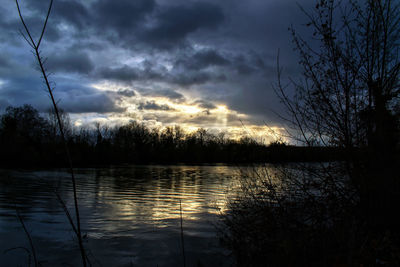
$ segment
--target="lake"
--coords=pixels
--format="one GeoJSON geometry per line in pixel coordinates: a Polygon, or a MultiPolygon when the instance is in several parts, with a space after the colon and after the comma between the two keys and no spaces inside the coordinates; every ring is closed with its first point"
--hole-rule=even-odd
{"type": "MultiPolygon", "coordinates": [[[[219,216],[226,208],[227,195],[233,194],[239,175],[236,167],[220,165],[212,166],[181,166],[122,166],[106,168],[76,168],[76,176],[83,234],[87,236],[83,242],[88,251],[90,261],[95,266],[183,266],[180,223],[180,200],[182,204],[183,230],[184,244],[187,266],[231,266],[232,260],[228,251],[220,246],[215,226],[219,216]]],[[[34,171],[0,170],[0,266],[28,266],[28,254],[24,248],[29,248],[29,241],[16,215],[18,210],[33,240],[38,258],[42,266],[80,266],[80,256],[75,236],[55,193],[55,189],[67,205],[73,215],[73,192],[69,174],[63,169],[34,171]]]]}

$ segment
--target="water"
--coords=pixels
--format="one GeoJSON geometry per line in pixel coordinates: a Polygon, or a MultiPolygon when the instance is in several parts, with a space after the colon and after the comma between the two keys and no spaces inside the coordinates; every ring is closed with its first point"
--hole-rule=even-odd
{"type": "MultiPolygon", "coordinates": [[[[94,266],[183,266],[180,230],[180,199],[182,204],[184,241],[187,266],[229,266],[231,262],[229,252],[220,246],[216,233],[215,224],[220,213],[226,209],[227,194],[231,192],[238,175],[236,168],[227,166],[126,166],[94,169],[84,168],[76,170],[76,176],[83,234],[87,236],[84,244],[89,253],[89,258],[94,266]]],[[[39,171],[20,171],[0,170],[0,266],[27,266],[29,242],[16,215],[17,208],[33,240],[38,256],[39,262],[44,266],[80,266],[80,256],[75,236],[54,191],[55,188],[73,214],[73,197],[70,177],[65,170],[39,171]]]]}

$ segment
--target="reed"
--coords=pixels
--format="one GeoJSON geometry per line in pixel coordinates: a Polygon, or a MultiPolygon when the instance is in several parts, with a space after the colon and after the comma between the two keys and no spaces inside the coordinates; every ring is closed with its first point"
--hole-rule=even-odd
{"type": "MultiPolygon", "coordinates": [[[[39,66],[40,71],[45,82],[47,91],[50,97],[53,108],[57,119],[57,123],[60,131],[61,137],[64,147],[65,152],[68,162],[69,171],[71,175],[71,179],[73,187],[74,206],[75,210],[76,221],[74,222],[68,217],[71,225],[77,237],[82,259],[82,263],[84,267],[88,266],[87,265],[86,254],[83,244],[81,230],[79,209],[75,176],[69,149],[67,144],[61,119],[59,110],[56,102],[54,96],[53,92],[54,88],[51,87],[48,77],[48,74],[44,65],[44,61],[41,55],[40,47],[46,28],[53,4],[53,0],[51,0],[49,6],[44,23],[42,27],[40,36],[37,41],[35,41],[28,27],[25,22],[19,5],[18,0],[15,0],[20,20],[24,28],[25,34],[23,31],[19,31],[28,44],[33,50],[36,59],[39,66]]],[[[65,213],[69,215],[69,211],[65,213]]],[[[63,208],[66,210],[66,207],[63,208]]]]}

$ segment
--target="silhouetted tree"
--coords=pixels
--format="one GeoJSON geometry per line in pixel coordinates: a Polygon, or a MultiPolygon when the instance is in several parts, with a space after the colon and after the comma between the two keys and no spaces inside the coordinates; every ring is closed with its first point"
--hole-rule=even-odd
{"type": "MultiPolygon", "coordinates": [[[[61,141],[61,133],[59,129],[57,116],[54,110],[55,109],[49,109],[46,119],[49,125],[52,136],[51,136],[53,140],[56,139],[61,141]]],[[[72,134],[72,127],[70,118],[68,113],[63,110],[64,109],[58,109],[59,115],[66,139],[70,138],[72,134]]]]}
{"type": "Polygon", "coordinates": [[[224,239],[235,253],[240,266],[257,266],[266,258],[270,266],[286,265],[321,266],[344,264],[350,266],[373,265],[377,262],[385,262],[396,265],[400,263],[400,255],[396,249],[400,244],[400,222],[396,213],[400,209],[399,144],[399,118],[395,108],[399,103],[400,43],[400,7],[398,1],[386,0],[349,1],[318,0],[312,13],[303,10],[309,21],[308,25],[313,31],[313,38],[303,38],[291,27],[295,47],[299,54],[304,77],[299,81],[290,80],[286,85],[281,79],[282,71],[278,65],[278,77],[277,92],[286,108],[287,116],[282,116],[289,126],[289,138],[308,147],[332,146],[344,152],[344,161],[269,167],[243,172],[243,196],[230,203],[232,209],[224,219],[227,230],[224,239]]]}
{"type": "Polygon", "coordinates": [[[310,146],[319,144],[343,147],[347,153],[346,164],[347,172],[360,198],[360,203],[371,226],[376,224],[385,225],[392,223],[397,224],[392,209],[388,206],[400,205],[398,194],[400,187],[397,166],[398,161],[399,129],[398,118],[394,109],[399,103],[400,85],[399,81],[400,67],[399,53],[400,49],[400,6],[397,1],[387,0],[370,0],[363,3],[356,1],[324,1],[317,1],[314,14],[306,13],[310,21],[308,25],[314,29],[313,35],[319,44],[318,48],[300,36],[292,29],[294,41],[300,56],[300,62],[304,71],[304,82],[291,84],[296,93],[296,97],[290,99],[280,83],[279,93],[291,116],[288,120],[296,128],[292,136],[310,146]],[[366,153],[361,157],[359,151],[366,153]]]}
{"type": "Polygon", "coordinates": [[[8,164],[15,165],[24,164],[30,160],[35,158],[35,162],[39,161],[44,153],[45,148],[40,145],[47,143],[50,134],[48,122],[41,117],[36,109],[29,105],[25,105],[21,107],[7,107],[5,113],[1,116],[0,127],[0,139],[2,160],[8,164]]]}

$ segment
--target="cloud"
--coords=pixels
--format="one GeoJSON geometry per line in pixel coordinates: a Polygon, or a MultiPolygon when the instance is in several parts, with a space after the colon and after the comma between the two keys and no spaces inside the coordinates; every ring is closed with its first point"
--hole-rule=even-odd
{"type": "Polygon", "coordinates": [[[192,125],[192,126],[208,128],[213,127],[242,127],[242,121],[246,123],[250,122],[244,116],[238,113],[233,111],[229,111],[229,113],[221,113],[217,111],[204,111],[193,114],[174,112],[148,112],[143,114],[143,120],[154,120],[160,122],[164,125],[169,125],[173,124],[178,125],[192,125]]]}
{"type": "Polygon", "coordinates": [[[185,97],[181,94],[171,89],[158,89],[154,90],[143,90],[142,93],[145,96],[154,96],[165,97],[173,101],[178,101],[176,102],[184,101],[185,99],[185,97]]]}
{"type": "Polygon", "coordinates": [[[166,97],[173,100],[184,100],[184,96],[181,94],[175,91],[171,90],[163,89],[165,90],[159,90],[155,92],[158,94],[158,95],[166,97]]]}
{"type": "Polygon", "coordinates": [[[147,101],[143,103],[140,103],[138,106],[139,111],[140,110],[154,110],[167,111],[171,111],[176,110],[165,104],[158,104],[154,101],[147,101]]]}
{"type": "MultiPolygon", "coordinates": [[[[175,68],[169,71],[162,67],[157,68],[157,65],[154,69],[150,66],[144,68],[132,66],[124,65],[117,67],[105,67],[101,68],[96,71],[96,77],[102,79],[111,80],[128,84],[135,82],[161,82],[169,84],[173,84],[185,87],[202,84],[209,82],[221,82],[226,80],[228,78],[223,74],[205,70],[201,71],[193,69],[191,70],[184,68],[175,68]]],[[[166,97],[175,97],[177,100],[181,95],[173,94],[166,97]]],[[[160,90],[159,93],[163,93],[160,90]]]]}
{"type": "Polygon", "coordinates": [[[88,74],[94,69],[94,65],[92,61],[89,56],[85,53],[73,51],[69,50],[62,53],[58,52],[57,54],[50,55],[48,59],[47,66],[50,71],[55,72],[53,71],[66,72],[77,73],[88,74]]]}
{"type": "Polygon", "coordinates": [[[74,113],[86,113],[93,112],[98,113],[121,112],[126,111],[126,108],[120,106],[120,101],[121,97],[118,92],[112,91],[102,91],[90,86],[85,85],[83,84],[69,83],[67,79],[60,84],[57,85],[56,92],[58,91],[57,97],[61,100],[60,105],[63,109],[69,112],[74,113]]]}
{"type": "Polygon", "coordinates": [[[223,74],[216,74],[209,72],[192,71],[190,72],[183,72],[176,75],[171,78],[171,82],[184,87],[189,86],[196,85],[200,85],[211,81],[216,83],[225,81],[227,79],[225,75],[223,74]]]}
{"type": "MultiPolygon", "coordinates": [[[[70,79],[63,79],[59,77],[54,93],[55,99],[59,103],[59,107],[71,113],[93,112],[98,113],[119,112],[123,112],[127,109],[120,106],[120,96],[118,93],[109,91],[101,91],[97,89],[74,81],[70,79]]],[[[21,77],[9,81],[0,87],[0,101],[6,101],[11,105],[16,106],[20,106],[27,103],[32,105],[40,111],[46,111],[50,107],[51,103],[42,81],[37,76],[31,76],[29,77],[21,77]]]]}
{"type": "Polygon", "coordinates": [[[224,21],[224,15],[222,9],[218,6],[214,4],[205,2],[197,2],[189,4],[183,5],[169,6],[159,11],[155,18],[156,22],[155,25],[144,31],[141,37],[148,43],[157,48],[171,48],[172,45],[176,45],[183,41],[187,35],[201,29],[214,29],[224,21]]]}
{"type": "Polygon", "coordinates": [[[98,113],[121,112],[125,112],[127,108],[123,108],[117,105],[114,99],[108,95],[103,93],[96,93],[88,95],[82,95],[78,98],[73,98],[68,101],[61,102],[61,107],[66,111],[72,113],[98,113]]]}
{"type": "Polygon", "coordinates": [[[258,66],[249,62],[251,60],[242,55],[238,55],[234,60],[234,70],[240,75],[248,75],[253,73],[257,71],[257,68],[258,66]]]}
{"type": "MultiPolygon", "coordinates": [[[[280,48],[280,62],[285,74],[295,77],[301,73],[292,46],[287,28],[291,23],[303,34],[300,24],[305,16],[291,0],[272,0],[268,1],[246,0],[213,1],[209,0],[92,0],[88,1],[70,0],[56,0],[54,4],[42,47],[44,56],[48,56],[48,69],[55,74],[51,77],[57,84],[56,95],[70,112],[97,112],[101,114],[111,112],[125,112],[121,106],[128,103],[140,105],[142,113],[157,113],[159,117],[153,119],[190,123],[218,124],[212,110],[221,104],[252,118],[252,122],[272,117],[272,110],[279,112],[283,110],[271,87],[276,78],[276,54],[280,48]],[[170,112],[161,104],[144,100],[166,98],[176,105],[190,103],[204,111],[200,117],[192,117],[190,121],[171,116],[176,112],[170,112]],[[88,85],[97,83],[109,85],[113,91],[99,90],[88,85]],[[165,111],[165,118],[159,115],[165,111]],[[141,103],[135,103],[142,98],[141,103]]],[[[29,103],[37,107],[44,107],[49,103],[38,73],[31,67],[34,61],[25,42],[18,32],[21,27],[13,1],[0,6],[0,77],[3,81],[0,91],[0,102],[15,105],[29,103]]],[[[26,20],[35,37],[39,34],[48,5],[48,1],[21,1],[26,20]]],[[[307,9],[314,0],[305,0],[301,3],[307,9]]]]}
{"type": "MultiPolygon", "coordinates": [[[[57,24],[61,22],[67,23],[77,28],[81,28],[88,25],[91,20],[91,15],[86,6],[79,1],[73,0],[59,0],[53,2],[52,13],[48,25],[57,24]]],[[[22,5],[22,11],[27,11],[22,4],[26,4],[30,11],[34,11],[33,12],[32,16],[42,20],[42,24],[49,6],[50,1],[25,1],[19,5],[22,5]]],[[[25,14],[25,12],[22,13],[25,14]]]]}
{"type": "MultiPolygon", "coordinates": [[[[53,41],[62,37],[68,38],[70,33],[75,37],[86,38],[90,35],[99,37],[106,38],[113,43],[118,40],[121,43],[131,43],[134,38],[136,29],[142,25],[147,15],[151,14],[156,6],[155,0],[137,0],[133,1],[127,0],[110,1],[106,0],[100,0],[88,2],[84,2],[73,0],[54,1],[52,12],[48,26],[50,29],[46,29],[46,37],[53,41]]],[[[48,1],[31,1],[26,5],[34,12],[32,16],[25,18],[33,31],[38,31],[43,24],[43,20],[48,7],[48,1]]]]}
{"type": "Polygon", "coordinates": [[[230,64],[230,60],[224,57],[216,51],[211,49],[200,51],[191,56],[182,59],[178,59],[175,63],[175,67],[178,68],[193,70],[198,70],[206,68],[212,66],[226,66],[230,64]]]}
{"type": "Polygon", "coordinates": [[[153,0],[137,0],[133,1],[129,0],[122,0],[114,1],[100,0],[93,3],[91,8],[93,9],[97,29],[101,32],[107,30],[117,34],[119,38],[130,38],[134,33],[135,28],[144,21],[145,17],[153,11],[156,6],[156,2],[153,0]]]}
{"type": "Polygon", "coordinates": [[[132,97],[136,95],[135,91],[130,89],[121,89],[117,91],[117,94],[127,97],[132,97]]]}
{"type": "MultiPolygon", "coordinates": [[[[35,41],[36,40],[37,40],[40,35],[41,31],[43,27],[44,19],[43,17],[34,16],[32,17],[27,17],[26,16],[25,21],[35,41]]],[[[61,35],[58,29],[56,24],[51,24],[49,23],[46,27],[46,41],[56,42],[57,41],[61,39],[61,35]]],[[[23,31],[23,27],[18,19],[9,22],[7,26],[8,28],[13,30],[15,34],[19,30],[25,34],[25,31],[23,31]]],[[[22,42],[23,39],[22,36],[18,36],[22,42]]]]}
{"type": "Polygon", "coordinates": [[[11,67],[11,62],[8,56],[3,54],[0,54],[0,69],[5,69],[11,67]]]}
{"type": "Polygon", "coordinates": [[[214,109],[217,107],[214,104],[205,100],[198,100],[194,102],[195,105],[196,103],[199,107],[207,109],[214,109]]]}
{"type": "Polygon", "coordinates": [[[11,105],[16,106],[20,106],[27,103],[31,104],[37,107],[42,105],[39,103],[46,103],[46,107],[48,102],[47,96],[43,90],[38,90],[39,88],[43,88],[42,82],[38,81],[37,77],[21,77],[21,73],[16,79],[13,77],[0,87],[0,101],[5,101],[11,105]]]}
{"type": "Polygon", "coordinates": [[[164,75],[160,73],[149,68],[147,69],[141,69],[136,67],[132,67],[127,65],[124,65],[120,67],[116,67],[112,68],[108,67],[101,68],[97,73],[97,77],[104,79],[108,79],[128,83],[133,81],[142,80],[162,80],[164,75]]]}
{"type": "Polygon", "coordinates": [[[138,75],[139,70],[135,68],[132,68],[126,65],[123,65],[125,66],[115,68],[111,68],[107,67],[101,68],[98,72],[99,77],[106,79],[114,80],[119,81],[128,82],[136,80],[139,78],[139,73],[138,75]]]}
{"type": "MultiPolygon", "coordinates": [[[[54,17],[74,26],[77,29],[82,29],[83,27],[87,27],[91,20],[91,14],[84,5],[80,2],[72,0],[66,1],[55,1],[54,8],[55,13],[53,17],[54,17]]],[[[31,1],[34,2],[46,2],[44,1],[31,1]]]]}

